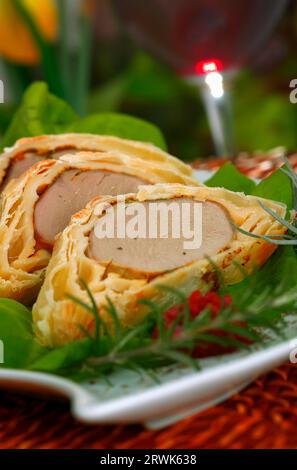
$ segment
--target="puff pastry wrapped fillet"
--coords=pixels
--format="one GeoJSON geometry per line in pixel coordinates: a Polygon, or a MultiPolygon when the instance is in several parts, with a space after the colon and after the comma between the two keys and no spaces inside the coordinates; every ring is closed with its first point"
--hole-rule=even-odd
{"type": "MultiPolygon", "coordinates": [[[[215,286],[217,278],[212,262],[219,266],[227,284],[239,282],[242,278],[242,272],[234,262],[239,263],[248,274],[256,266],[261,266],[275,249],[275,245],[244,235],[238,231],[234,231],[232,222],[246,231],[262,235],[283,233],[285,229],[260,206],[258,198],[226,190],[221,188],[189,187],[178,184],[158,184],[154,186],[142,186],[136,194],[125,195],[125,205],[141,202],[147,206],[156,201],[202,203],[203,238],[201,248],[191,253],[182,247],[179,240],[165,239],[144,240],[138,239],[95,239],[94,235],[98,222],[107,221],[108,213],[107,208],[111,203],[116,211],[118,203],[115,198],[95,199],[81,212],[73,216],[70,224],[60,235],[56,241],[52,258],[48,267],[45,280],[33,310],[33,318],[36,332],[40,341],[46,345],[55,347],[79,338],[81,334],[78,324],[92,332],[93,316],[66,296],[70,294],[88,302],[87,294],[80,282],[81,278],[87,283],[93,294],[100,313],[108,323],[110,320],[104,308],[107,296],[114,303],[123,326],[130,326],[142,321],[147,312],[147,307],[138,303],[139,299],[146,298],[167,306],[171,295],[157,287],[161,284],[181,289],[188,294],[197,289],[205,290],[215,286]]],[[[287,209],[284,205],[266,200],[265,204],[283,217],[287,209]]]]}
{"type": "Polygon", "coordinates": [[[163,164],[172,169],[187,176],[192,176],[192,168],[178,159],[161,150],[153,145],[140,142],[127,140],[116,137],[88,134],[70,133],[72,134],[48,135],[19,139],[12,148],[8,148],[0,157],[0,189],[3,189],[8,182],[12,179],[18,177],[36,163],[46,159],[59,159],[61,155],[68,153],[73,154],[80,151],[99,152],[109,155],[117,156],[118,155],[134,157],[157,164],[163,164]]]}
{"type": "Polygon", "coordinates": [[[104,194],[115,195],[130,192],[136,192],[140,184],[153,184],[163,182],[181,182],[185,184],[195,184],[194,180],[165,166],[121,154],[112,155],[104,153],[81,152],[74,155],[66,155],[58,160],[47,160],[37,163],[22,176],[10,182],[2,194],[1,201],[0,234],[0,297],[6,297],[28,303],[35,299],[42,282],[45,268],[48,263],[56,234],[65,228],[73,214],[84,208],[89,201],[96,196],[104,194]]]}

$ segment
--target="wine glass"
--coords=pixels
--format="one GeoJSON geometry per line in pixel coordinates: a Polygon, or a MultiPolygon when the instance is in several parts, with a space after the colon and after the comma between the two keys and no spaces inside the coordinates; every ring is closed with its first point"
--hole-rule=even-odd
{"type": "Polygon", "coordinates": [[[234,74],[241,68],[249,64],[258,53],[259,49],[265,47],[265,42],[276,24],[289,0],[125,0],[112,0],[113,9],[120,19],[123,26],[137,42],[168,64],[187,80],[196,84],[200,90],[207,114],[216,152],[220,156],[231,156],[235,154],[235,147],[233,133],[233,122],[229,91],[234,74]]]}

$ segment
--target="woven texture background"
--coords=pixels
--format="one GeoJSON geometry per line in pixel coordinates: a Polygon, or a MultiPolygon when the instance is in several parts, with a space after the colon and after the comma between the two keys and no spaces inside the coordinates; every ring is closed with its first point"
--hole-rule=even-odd
{"type": "Polygon", "coordinates": [[[0,394],[0,449],[62,448],[133,449],[142,448],[146,449],[201,448],[297,448],[297,364],[288,364],[270,373],[224,403],[162,430],[158,431],[149,431],[139,426],[86,426],[75,421],[70,415],[69,406],[65,403],[50,402],[32,398],[25,398],[9,393],[0,394]]]}

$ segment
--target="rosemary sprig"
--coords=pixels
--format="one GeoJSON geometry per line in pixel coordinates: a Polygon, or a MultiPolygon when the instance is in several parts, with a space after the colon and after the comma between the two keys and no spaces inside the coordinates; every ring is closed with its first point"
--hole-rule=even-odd
{"type": "Polygon", "coordinates": [[[293,187],[293,205],[295,212],[297,209],[297,175],[294,170],[288,158],[284,157],[283,159],[286,166],[280,168],[281,171],[291,179],[293,187]]]}
{"type": "Polygon", "coordinates": [[[200,368],[199,360],[193,358],[192,354],[198,348],[203,349],[211,344],[234,350],[249,348],[251,343],[261,343],[265,337],[262,330],[273,332],[274,336],[281,338],[283,329],[286,324],[285,318],[280,321],[280,314],[285,311],[289,311],[297,308],[297,293],[296,289],[283,290],[279,297],[280,285],[274,289],[267,287],[254,300],[250,300],[254,288],[252,282],[239,303],[226,305],[222,302],[222,309],[216,317],[212,315],[208,306],[199,315],[193,318],[190,314],[190,310],[188,300],[184,293],[178,290],[164,286],[159,287],[169,290],[180,303],[176,304],[182,307],[180,313],[168,329],[164,327],[164,309],[152,301],[142,299],[141,303],[147,305],[150,311],[145,321],[141,324],[126,330],[121,327],[117,312],[111,300],[107,298],[107,304],[104,308],[114,323],[114,334],[110,333],[98,310],[96,303],[86,283],[81,282],[87,293],[89,304],[71,295],[72,300],[92,313],[95,319],[94,333],[87,335],[92,344],[92,355],[85,361],[84,366],[99,374],[106,373],[117,368],[127,368],[140,371],[151,369],[174,362],[195,368],[200,368]],[[154,339],[152,332],[154,328],[158,328],[158,337],[154,339]],[[174,334],[178,325],[183,325],[178,335],[174,334]],[[272,311],[278,314],[271,316],[272,311]],[[279,318],[277,323],[274,318],[279,318]]]}
{"type": "Polygon", "coordinates": [[[252,238],[261,239],[270,243],[278,245],[297,246],[297,216],[296,212],[297,204],[297,176],[291,164],[287,158],[283,158],[286,166],[279,169],[290,178],[292,182],[293,187],[294,201],[294,211],[292,211],[292,216],[290,220],[286,220],[286,219],[280,216],[274,211],[265,205],[262,201],[258,201],[263,210],[273,217],[277,221],[289,230],[286,234],[281,234],[261,235],[249,232],[235,225],[234,224],[234,228],[241,233],[252,238]]]}

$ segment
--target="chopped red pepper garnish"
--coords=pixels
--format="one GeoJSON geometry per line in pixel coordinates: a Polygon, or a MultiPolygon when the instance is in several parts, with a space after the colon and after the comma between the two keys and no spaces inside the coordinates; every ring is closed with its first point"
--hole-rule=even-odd
{"type": "Polygon", "coordinates": [[[210,308],[213,318],[217,316],[221,310],[223,308],[230,305],[232,300],[230,295],[228,295],[221,297],[217,292],[211,291],[203,295],[200,291],[197,290],[192,293],[189,298],[189,305],[191,314],[193,318],[194,318],[207,308],[210,308]]]}
{"type": "MultiPolygon", "coordinates": [[[[201,314],[206,308],[209,308],[213,319],[215,319],[222,309],[232,305],[232,299],[230,295],[220,296],[216,291],[210,291],[203,295],[199,290],[195,290],[190,296],[188,300],[191,318],[194,318],[201,314]]],[[[231,346],[224,346],[212,343],[201,342],[201,344],[195,348],[192,354],[195,357],[208,357],[221,354],[233,352],[235,348],[231,346]]],[[[184,309],[184,305],[180,304],[167,310],[164,315],[164,327],[167,331],[178,318],[184,309]]],[[[217,329],[208,332],[213,335],[241,340],[243,343],[247,343],[246,339],[230,333],[217,329]]],[[[183,319],[182,319],[175,328],[172,337],[175,338],[179,336],[183,329],[183,319]]],[[[153,338],[157,339],[159,335],[158,327],[155,327],[153,334],[153,338]]],[[[236,322],[238,326],[244,326],[243,323],[236,322]]]]}

